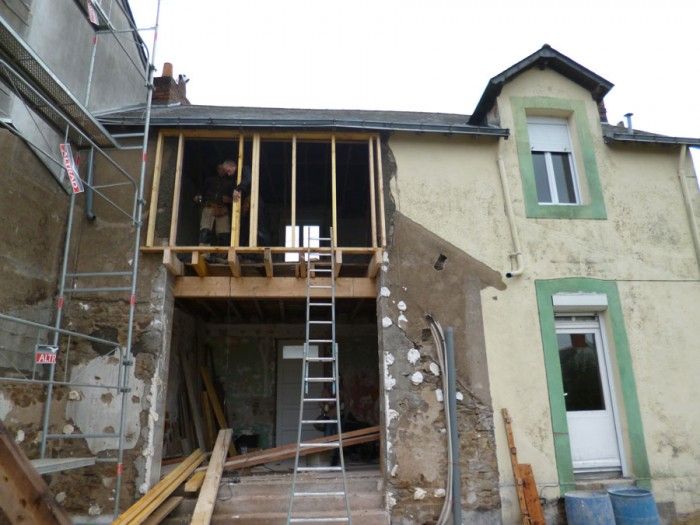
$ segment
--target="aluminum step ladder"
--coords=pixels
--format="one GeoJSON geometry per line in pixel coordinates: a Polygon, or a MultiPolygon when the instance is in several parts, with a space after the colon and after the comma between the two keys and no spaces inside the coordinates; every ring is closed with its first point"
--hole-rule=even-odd
{"type": "Polygon", "coordinates": [[[336,341],[336,261],[334,233],[331,227],[329,237],[309,238],[305,255],[307,268],[306,277],[306,314],[305,339],[302,364],[302,377],[297,442],[292,483],[286,524],[301,523],[351,523],[341,428],[338,365],[338,347],[336,341]],[[329,483],[322,484],[328,490],[298,491],[298,478],[300,473],[323,473],[338,472],[342,480],[342,490],[338,490],[329,483]],[[337,450],[339,466],[299,466],[301,449],[329,448],[337,450]],[[338,434],[338,440],[326,443],[315,443],[304,441],[304,430],[312,426],[321,426],[330,434],[338,434]],[[295,503],[307,498],[328,499],[328,504],[320,511],[295,511],[295,503]],[[319,403],[334,406],[334,415],[322,420],[317,416],[319,403]],[[321,298],[316,290],[330,290],[330,297],[321,298]],[[334,510],[346,516],[331,517],[327,515],[334,510]],[[314,364],[319,364],[323,371],[320,375],[314,364]],[[314,252],[315,241],[322,251],[314,252]],[[320,385],[323,393],[317,393],[320,385]]]}

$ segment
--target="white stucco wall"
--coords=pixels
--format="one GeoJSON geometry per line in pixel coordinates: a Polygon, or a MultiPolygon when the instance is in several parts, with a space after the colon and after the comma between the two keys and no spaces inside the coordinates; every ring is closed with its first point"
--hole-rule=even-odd
{"type": "MultiPolygon", "coordinates": [[[[514,130],[510,96],[542,96],[581,100],[585,105],[607,212],[607,220],[526,219],[522,186],[514,137],[499,145],[504,159],[525,260],[525,275],[508,281],[506,291],[487,289],[482,294],[486,344],[495,417],[504,523],[516,523],[518,510],[500,411],[505,406],[511,413],[520,462],[531,463],[539,486],[557,483],[549,404],[535,292],[535,280],[571,277],[590,277],[617,281],[633,363],[656,501],[675,501],[678,513],[700,509],[700,412],[693,394],[695,378],[700,376],[699,345],[693,329],[700,324],[700,275],[678,181],[678,147],[610,146],[603,143],[596,105],[587,91],[554,72],[530,70],[505,86],[497,102],[502,126],[514,130]]],[[[512,249],[496,161],[499,149],[496,139],[395,135],[388,141],[397,163],[397,176],[390,190],[399,211],[502,273],[510,269],[508,255],[512,249]]],[[[549,498],[559,495],[556,487],[541,492],[549,498]]],[[[699,199],[696,185],[688,184],[695,200],[699,199]]]]}

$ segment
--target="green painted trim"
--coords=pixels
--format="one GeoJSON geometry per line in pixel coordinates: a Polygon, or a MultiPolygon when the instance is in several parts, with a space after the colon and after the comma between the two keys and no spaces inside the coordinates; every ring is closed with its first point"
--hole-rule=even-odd
{"type": "Polygon", "coordinates": [[[535,282],[545,363],[554,441],[555,454],[560,486],[562,491],[574,489],[574,477],[564,399],[563,386],[554,321],[554,313],[552,297],[555,293],[601,293],[607,296],[608,337],[612,336],[624,409],[620,411],[620,417],[626,418],[626,427],[631,459],[630,474],[638,480],[638,485],[645,487],[650,486],[650,470],[646,450],[643,427],[633,370],[632,361],[621,304],[616,282],[585,278],[563,278],[565,279],[539,280],[535,282]]]}
{"type": "Polygon", "coordinates": [[[526,216],[530,218],[573,219],[607,219],[606,210],[594,150],[590,126],[583,101],[546,97],[510,97],[514,126],[517,151],[522,181],[526,211],[526,216]],[[579,178],[585,178],[590,200],[589,204],[573,205],[543,205],[538,203],[527,125],[527,109],[554,109],[572,113],[575,130],[581,150],[580,154],[584,172],[579,174],[579,178]]]}

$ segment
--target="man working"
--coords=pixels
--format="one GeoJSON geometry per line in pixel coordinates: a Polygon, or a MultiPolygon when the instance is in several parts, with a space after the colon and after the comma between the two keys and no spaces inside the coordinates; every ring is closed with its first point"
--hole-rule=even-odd
{"type": "Polygon", "coordinates": [[[208,176],[204,180],[202,193],[195,196],[194,201],[203,204],[200,222],[199,245],[210,245],[214,240],[216,245],[225,246],[230,244],[230,228],[231,224],[230,211],[230,204],[233,200],[233,196],[236,189],[236,176],[237,166],[235,162],[227,159],[217,166],[216,174],[208,176]]]}

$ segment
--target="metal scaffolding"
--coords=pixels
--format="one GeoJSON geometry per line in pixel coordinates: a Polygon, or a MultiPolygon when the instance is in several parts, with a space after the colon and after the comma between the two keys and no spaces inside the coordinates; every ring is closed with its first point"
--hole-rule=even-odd
{"type": "MultiPolygon", "coordinates": [[[[119,0],[110,0],[107,10],[98,0],[75,0],[86,15],[85,21],[94,31],[85,100],[80,101],[17,32],[4,19],[0,19],[0,78],[27,108],[39,115],[56,129],[65,129],[65,141],[89,149],[87,180],[82,181],[86,188],[86,208],[94,194],[127,217],[133,229],[133,251],[130,267],[121,271],[105,271],[75,272],[69,269],[77,194],[71,193],[60,269],[54,324],[49,325],[0,312],[0,321],[11,326],[37,329],[36,345],[28,351],[0,348],[0,354],[4,361],[0,382],[41,386],[46,392],[41,427],[40,461],[44,472],[51,471],[50,459],[46,457],[48,440],[83,439],[113,439],[117,441],[116,454],[111,457],[77,458],[74,467],[105,462],[116,463],[116,478],[114,516],[119,514],[122,481],[127,404],[130,390],[130,369],[134,362],[132,349],[144,201],[144,184],[146,171],[153,86],[155,51],[160,13],[160,0],[156,0],[155,23],[153,27],[138,29],[128,8],[119,0]],[[94,73],[98,35],[113,38],[143,79],[145,88],[145,117],[143,133],[111,134],[88,109],[94,73]],[[50,426],[55,387],[95,388],[113,392],[120,400],[119,420],[113,432],[91,433],[50,433],[50,426]],[[128,326],[125,344],[63,328],[65,297],[76,294],[128,294],[128,326]],[[103,357],[119,360],[115,380],[99,381],[94,377],[71,376],[70,349],[75,340],[101,345],[108,349],[103,357]],[[97,153],[123,178],[125,182],[98,186],[93,181],[93,162],[97,153]],[[131,174],[105,148],[120,150],[139,149],[141,162],[138,175],[131,174]],[[133,194],[131,209],[125,209],[107,195],[110,187],[129,185],[133,194]],[[140,60],[136,60],[117,36],[122,33],[128,33],[134,38],[140,60]],[[119,7],[130,29],[118,29],[112,21],[111,7],[114,3],[119,7]],[[115,279],[123,281],[113,286],[79,286],[80,281],[86,279],[115,279]],[[137,33],[146,30],[154,32],[150,56],[137,33]],[[48,355],[49,371],[37,367],[37,354],[48,355]],[[142,138],[139,146],[129,145],[129,140],[142,138]],[[87,15],[91,8],[93,17],[90,21],[87,15]],[[65,352],[57,353],[58,347],[65,348],[65,352]]],[[[0,125],[19,137],[46,163],[63,169],[64,164],[56,153],[47,150],[3,119],[0,125]]],[[[65,458],[51,458],[63,460],[55,470],[65,469],[65,458]]],[[[23,336],[18,332],[10,331],[10,335],[23,336]]]]}

